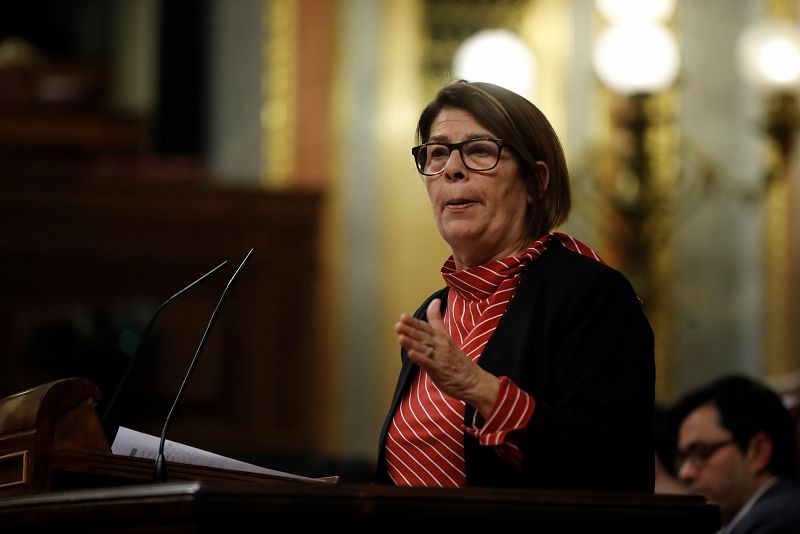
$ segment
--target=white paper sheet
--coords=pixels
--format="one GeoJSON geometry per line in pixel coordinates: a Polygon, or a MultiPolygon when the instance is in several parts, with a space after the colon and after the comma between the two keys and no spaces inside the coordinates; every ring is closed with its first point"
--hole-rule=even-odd
{"type": "MultiPolygon", "coordinates": [[[[166,439],[164,449],[164,456],[169,461],[187,464],[204,466],[286,477],[294,479],[310,481],[314,479],[266,468],[229,458],[200,449],[172,441],[166,439]]],[[[120,426],[112,446],[112,452],[117,455],[147,458],[155,460],[158,452],[160,438],[120,426]]]]}

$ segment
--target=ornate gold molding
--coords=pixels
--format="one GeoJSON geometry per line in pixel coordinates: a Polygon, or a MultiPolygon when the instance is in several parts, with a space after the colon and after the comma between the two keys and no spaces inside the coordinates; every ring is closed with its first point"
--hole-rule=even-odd
{"type": "Polygon", "coordinates": [[[503,28],[519,33],[524,18],[524,14],[531,4],[531,0],[422,0],[422,8],[424,15],[422,20],[423,28],[422,75],[424,96],[433,97],[439,88],[452,78],[452,64],[455,53],[461,43],[472,34],[487,28],[503,28]]]}

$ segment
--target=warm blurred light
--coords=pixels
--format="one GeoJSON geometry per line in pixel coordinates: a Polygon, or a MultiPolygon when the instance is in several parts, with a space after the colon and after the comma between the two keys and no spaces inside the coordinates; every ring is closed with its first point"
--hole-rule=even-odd
{"type": "Polygon", "coordinates": [[[472,81],[490,82],[504,87],[532,100],[537,66],[535,56],[526,43],[511,31],[498,29],[482,30],[467,39],[459,46],[454,56],[453,69],[456,77],[472,81]]]}
{"type": "Polygon", "coordinates": [[[598,41],[594,55],[594,63],[597,74],[603,83],[612,90],[622,94],[651,93],[663,90],[669,87],[677,77],[679,69],[679,55],[677,43],[672,35],[662,24],[641,20],[616,24],[604,31],[598,41]]]}
{"type": "Polygon", "coordinates": [[[620,22],[630,19],[657,21],[666,21],[671,17],[675,7],[675,0],[595,0],[595,4],[599,12],[609,21],[620,22]]]}
{"type": "Polygon", "coordinates": [[[756,87],[763,90],[785,89],[796,90],[800,81],[800,28],[795,24],[786,20],[766,19],[756,23],[745,31],[739,39],[738,47],[740,66],[743,76],[756,87]]]}

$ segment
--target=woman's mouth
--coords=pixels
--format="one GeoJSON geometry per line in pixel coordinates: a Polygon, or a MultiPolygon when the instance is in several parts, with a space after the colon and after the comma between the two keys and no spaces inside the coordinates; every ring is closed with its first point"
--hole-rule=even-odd
{"type": "Polygon", "coordinates": [[[452,211],[457,211],[465,209],[477,203],[474,200],[458,198],[460,199],[456,199],[450,200],[445,203],[445,209],[452,211]]]}

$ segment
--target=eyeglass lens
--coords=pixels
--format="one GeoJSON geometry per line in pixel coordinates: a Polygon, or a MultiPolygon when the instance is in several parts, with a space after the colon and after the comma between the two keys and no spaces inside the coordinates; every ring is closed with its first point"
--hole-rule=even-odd
{"type": "Polygon", "coordinates": [[[677,451],[675,461],[676,471],[679,471],[681,467],[685,462],[689,462],[692,467],[699,468],[703,466],[707,460],[720,449],[725,446],[735,443],[733,439],[712,443],[705,443],[701,442],[693,443],[684,450],[677,451]]]}
{"type": "Polygon", "coordinates": [[[480,171],[490,170],[495,167],[499,161],[501,148],[497,140],[486,139],[474,139],[455,144],[443,144],[431,143],[420,145],[415,153],[417,168],[422,174],[434,175],[443,171],[452,151],[458,149],[464,164],[469,170],[480,171]]]}

